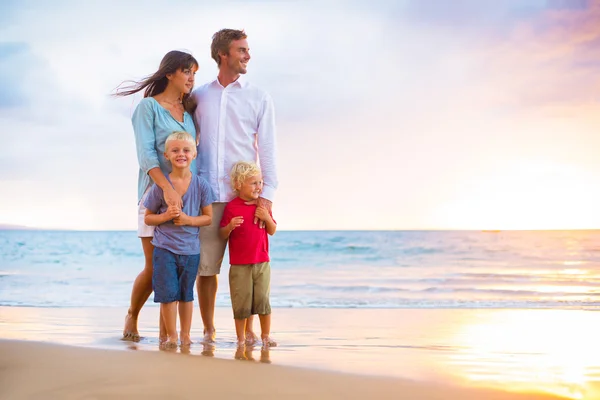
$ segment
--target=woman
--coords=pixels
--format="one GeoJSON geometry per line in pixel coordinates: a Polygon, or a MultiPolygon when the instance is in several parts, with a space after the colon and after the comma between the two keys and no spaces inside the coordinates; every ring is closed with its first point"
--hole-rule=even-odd
{"type": "MultiPolygon", "coordinates": [[[[196,137],[195,127],[191,116],[185,109],[188,103],[188,98],[194,86],[194,76],[198,68],[198,63],[192,55],[179,51],[171,51],[163,57],[158,70],[150,76],[130,86],[117,90],[116,96],[127,96],[145,89],[144,94],[132,117],[132,121],[135,137],[138,162],[140,167],[138,182],[138,235],[141,239],[145,260],[144,268],[134,281],[129,308],[125,321],[123,340],[138,341],[140,338],[137,325],[139,312],[152,292],[152,279],[153,269],[152,258],[154,247],[151,242],[155,228],[144,224],[145,209],[142,200],[153,183],[157,184],[164,192],[164,197],[167,204],[181,206],[182,199],[164,177],[172,170],[164,155],[166,137],[174,131],[185,131],[196,137]]],[[[163,340],[167,336],[161,316],[159,323],[160,327],[159,339],[163,340]]],[[[190,169],[196,171],[194,162],[190,169]]]]}

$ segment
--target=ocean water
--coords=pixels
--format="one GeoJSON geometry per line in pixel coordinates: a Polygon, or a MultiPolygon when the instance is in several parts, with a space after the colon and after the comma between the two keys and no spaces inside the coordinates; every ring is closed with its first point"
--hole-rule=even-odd
{"type": "MultiPolygon", "coordinates": [[[[520,309],[531,308],[596,310],[600,305],[600,231],[506,231],[500,232],[456,231],[280,231],[271,239],[272,273],[271,303],[273,307],[304,308],[489,308],[520,309]]],[[[0,231],[0,306],[53,307],[127,307],[133,280],[142,268],[143,258],[140,242],[134,231],[101,232],[46,231],[0,231]]],[[[217,306],[230,307],[230,300],[227,282],[228,262],[226,257],[222,271],[217,306]]],[[[154,306],[151,297],[147,305],[154,306]]]]}

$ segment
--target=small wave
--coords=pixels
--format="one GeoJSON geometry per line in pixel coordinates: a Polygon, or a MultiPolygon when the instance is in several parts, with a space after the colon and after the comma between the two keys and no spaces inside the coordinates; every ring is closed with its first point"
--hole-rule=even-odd
{"type": "Polygon", "coordinates": [[[357,292],[374,293],[401,292],[409,290],[408,289],[393,287],[386,287],[363,285],[340,286],[309,284],[303,284],[301,285],[288,285],[280,286],[276,289],[291,290],[297,290],[301,292],[303,291],[312,290],[326,293],[329,292],[340,292],[353,293],[357,292]]]}

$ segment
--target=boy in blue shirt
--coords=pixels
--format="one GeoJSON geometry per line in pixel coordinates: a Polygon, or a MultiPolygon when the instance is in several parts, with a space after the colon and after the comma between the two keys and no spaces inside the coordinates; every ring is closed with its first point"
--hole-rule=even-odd
{"type": "Polygon", "coordinates": [[[166,178],[183,200],[183,207],[169,206],[165,203],[162,189],[156,185],[152,186],[144,202],[146,209],[145,224],[156,227],[152,243],[155,247],[153,254],[153,273],[152,284],[155,295],[154,302],[159,303],[163,321],[166,328],[167,338],[160,338],[161,345],[171,348],[177,346],[179,339],[182,346],[191,345],[190,333],[193,310],[193,289],[197,274],[200,254],[199,227],[210,225],[212,218],[212,204],[215,200],[215,196],[209,184],[202,178],[192,173],[190,166],[196,157],[196,141],[188,132],[178,131],[169,135],[165,143],[165,158],[170,162],[172,169],[166,178]],[[177,310],[180,318],[180,338],[176,331],[177,310]]]}

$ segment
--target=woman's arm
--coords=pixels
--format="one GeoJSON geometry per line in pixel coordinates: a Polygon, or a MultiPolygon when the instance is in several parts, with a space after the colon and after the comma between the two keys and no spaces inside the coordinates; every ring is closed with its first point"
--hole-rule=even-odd
{"type": "Polygon", "coordinates": [[[181,198],[168,182],[160,168],[157,151],[155,146],[156,136],[154,128],[154,121],[155,115],[151,99],[145,97],[137,107],[132,117],[132,123],[135,137],[137,157],[140,168],[151,177],[154,183],[162,189],[165,201],[169,205],[182,206],[182,202],[181,198]]]}

